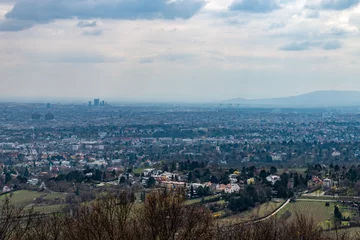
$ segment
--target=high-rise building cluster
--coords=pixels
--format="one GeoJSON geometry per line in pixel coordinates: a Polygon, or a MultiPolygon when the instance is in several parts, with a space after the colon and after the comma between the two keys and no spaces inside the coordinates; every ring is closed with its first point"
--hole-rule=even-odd
{"type": "Polygon", "coordinates": [[[105,106],[106,104],[106,103],[103,99],[101,102],[99,98],[97,98],[93,100],[93,104],[90,100],[88,103],[88,106],[94,106],[96,107],[101,106],[105,106]]]}

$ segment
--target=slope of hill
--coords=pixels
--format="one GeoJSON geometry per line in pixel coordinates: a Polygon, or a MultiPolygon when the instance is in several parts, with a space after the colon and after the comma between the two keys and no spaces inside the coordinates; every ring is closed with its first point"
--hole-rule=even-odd
{"type": "Polygon", "coordinates": [[[303,107],[337,107],[356,106],[360,106],[360,91],[317,91],[309,93],[295,96],[279,98],[256,99],[250,100],[241,98],[229,100],[222,103],[226,104],[235,104],[247,106],[264,106],[303,107]]]}

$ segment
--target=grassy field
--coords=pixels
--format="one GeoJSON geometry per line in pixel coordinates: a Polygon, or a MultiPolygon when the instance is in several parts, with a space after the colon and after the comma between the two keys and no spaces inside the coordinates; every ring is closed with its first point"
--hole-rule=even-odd
{"type": "MultiPolygon", "coordinates": [[[[315,193],[308,194],[304,194],[300,197],[303,199],[323,200],[343,201],[358,201],[359,199],[357,197],[355,198],[351,196],[337,196],[337,197],[329,195],[316,195],[316,191],[315,193]]],[[[317,191],[320,192],[322,191],[317,191]]]]}
{"type": "MultiPolygon", "coordinates": [[[[306,170],[307,172],[307,168],[287,168],[288,171],[293,172],[297,172],[299,174],[304,174],[305,172],[306,170]]],[[[284,173],[285,169],[281,168],[279,169],[277,169],[277,174],[282,175],[280,174],[284,173]]]]}
{"type": "Polygon", "coordinates": [[[53,193],[46,194],[44,197],[44,199],[51,200],[65,199],[65,195],[64,193],[56,192],[51,192],[53,193]]]}
{"type": "Polygon", "coordinates": [[[12,204],[18,207],[23,207],[27,209],[29,209],[33,206],[35,211],[44,212],[56,212],[61,210],[65,205],[63,204],[44,205],[38,206],[35,205],[35,201],[36,199],[41,197],[45,200],[53,201],[57,200],[61,201],[65,199],[65,194],[61,193],[57,193],[41,192],[25,190],[21,190],[6,194],[0,196],[0,201],[4,200],[7,197],[9,197],[11,204],[12,204]]]}
{"type": "Polygon", "coordinates": [[[136,168],[132,170],[133,174],[142,174],[144,171],[144,169],[140,168],[136,168]]]}
{"type": "Polygon", "coordinates": [[[12,204],[16,206],[23,207],[24,207],[32,203],[37,198],[42,196],[43,194],[39,192],[33,191],[24,190],[21,190],[6,194],[0,196],[0,201],[4,200],[7,197],[9,197],[12,204]]]}
{"type": "MultiPolygon", "coordinates": [[[[197,199],[186,200],[185,204],[188,205],[192,204],[199,203],[201,202],[202,198],[195,198],[197,199]]],[[[204,197],[205,200],[207,200],[218,197],[218,195],[214,196],[212,196],[204,197]]]]}
{"type": "MultiPolygon", "coordinates": [[[[35,212],[44,213],[50,213],[59,212],[66,207],[66,204],[54,204],[56,205],[51,205],[37,206],[33,207],[33,209],[35,212]]],[[[24,208],[26,209],[31,209],[30,205],[29,207],[24,208]]]]}
{"type": "Polygon", "coordinates": [[[300,201],[296,201],[298,202],[290,203],[280,211],[277,215],[281,216],[284,215],[288,210],[291,214],[291,216],[287,219],[289,220],[293,220],[296,218],[296,214],[302,214],[308,216],[309,218],[313,218],[316,223],[321,223],[332,219],[334,210],[335,203],[330,203],[330,206],[326,207],[324,202],[301,201],[300,201]]]}
{"type": "MultiPolygon", "coordinates": [[[[287,221],[293,221],[296,217],[297,214],[304,215],[309,218],[313,218],[314,222],[325,229],[327,229],[333,226],[333,220],[334,206],[338,203],[331,202],[329,206],[325,206],[325,202],[317,201],[298,201],[293,203],[290,203],[279,212],[276,216],[283,217],[288,216],[287,221]]],[[[344,217],[352,216],[352,211],[340,206],[340,209],[344,217]]],[[[349,223],[347,222],[343,222],[343,226],[349,223]]]]}
{"type": "Polygon", "coordinates": [[[230,223],[232,224],[246,222],[259,218],[267,216],[273,212],[278,208],[285,202],[283,201],[276,202],[272,201],[260,205],[250,210],[243,212],[239,214],[220,219],[218,220],[222,223],[226,223],[226,224],[230,223]]]}

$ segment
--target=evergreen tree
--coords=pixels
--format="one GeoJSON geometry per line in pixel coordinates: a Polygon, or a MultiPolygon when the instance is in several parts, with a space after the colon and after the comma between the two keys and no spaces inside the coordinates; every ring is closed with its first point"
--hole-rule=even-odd
{"type": "Polygon", "coordinates": [[[30,174],[27,166],[24,171],[23,177],[24,176],[26,178],[28,178],[30,174]]]}
{"type": "Polygon", "coordinates": [[[266,169],[265,171],[264,169],[260,171],[259,177],[263,179],[264,179],[268,176],[267,175],[266,169]]]}
{"type": "Polygon", "coordinates": [[[188,182],[191,183],[193,179],[193,175],[192,172],[189,172],[188,175],[188,182]]]}
{"type": "Polygon", "coordinates": [[[11,181],[11,176],[10,172],[6,172],[5,175],[5,183],[7,183],[11,181]]]}
{"type": "Polygon", "coordinates": [[[342,219],[342,214],[338,206],[336,205],[334,208],[334,215],[335,219],[341,221],[342,219]]]}
{"type": "Polygon", "coordinates": [[[171,170],[170,168],[171,172],[174,172],[176,169],[176,163],[173,161],[171,164],[171,170]]]}
{"type": "Polygon", "coordinates": [[[121,184],[125,183],[126,182],[126,178],[123,176],[121,176],[119,182],[121,184]]]}
{"type": "Polygon", "coordinates": [[[147,180],[147,188],[151,188],[155,186],[156,181],[155,178],[151,177],[147,180]]]}
{"type": "Polygon", "coordinates": [[[271,174],[273,174],[277,173],[277,168],[275,166],[271,166],[270,171],[271,174]]]}

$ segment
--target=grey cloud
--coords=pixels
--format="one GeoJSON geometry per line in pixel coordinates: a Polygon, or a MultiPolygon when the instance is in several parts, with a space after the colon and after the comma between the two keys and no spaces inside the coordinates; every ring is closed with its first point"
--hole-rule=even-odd
{"type": "Polygon", "coordinates": [[[279,4],[286,4],[296,2],[296,0],[278,0],[279,4]]]}
{"type": "Polygon", "coordinates": [[[323,49],[326,50],[334,50],[338,49],[342,47],[342,44],[338,41],[329,41],[331,42],[327,42],[323,44],[323,49]]]}
{"type": "Polygon", "coordinates": [[[309,11],[305,13],[305,17],[308,18],[319,18],[320,17],[320,13],[316,11],[309,11]]]}
{"type": "Polygon", "coordinates": [[[77,54],[61,54],[40,56],[39,58],[41,62],[64,63],[101,63],[105,62],[105,58],[104,56],[100,54],[88,53],[79,53],[77,54]]]}
{"type": "Polygon", "coordinates": [[[265,30],[271,31],[270,30],[280,29],[286,27],[286,24],[281,22],[274,22],[276,23],[271,23],[265,30]]]}
{"type": "Polygon", "coordinates": [[[10,31],[8,32],[15,31],[20,31],[29,28],[30,28],[35,24],[31,21],[16,20],[10,19],[6,19],[1,21],[0,22],[0,31],[10,31]]]}
{"type": "Polygon", "coordinates": [[[279,3],[275,0],[236,0],[230,5],[229,10],[234,11],[241,11],[255,13],[266,13],[271,12],[280,8],[279,3]]]}
{"type": "Polygon", "coordinates": [[[159,56],[159,59],[166,61],[174,62],[177,61],[188,61],[186,62],[192,61],[192,60],[194,56],[190,54],[164,54],[159,56]]]}
{"type": "Polygon", "coordinates": [[[168,54],[161,54],[154,56],[150,57],[146,57],[139,59],[139,62],[142,63],[150,63],[158,61],[167,62],[191,62],[196,56],[192,54],[171,53],[170,53],[168,54]]]}
{"type": "Polygon", "coordinates": [[[321,48],[325,50],[333,50],[338,49],[342,47],[341,43],[338,41],[329,41],[325,42],[319,41],[303,41],[301,42],[292,42],[281,47],[280,46],[280,50],[287,51],[301,51],[308,50],[312,48],[321,48]]]}
{"type": "Polygon", "coordinates": [[[245,25],[249,23],[249,20],[245,20],[233,19],[227,19],[225,20],[226,24],[231,25],[245,25]]]}
{"type": "Polygon", "coordinates": [[[337,11],[348,9],[353,7],[359,4],[360,0],[321,0],[318,2],[314,3],[314,1],[312,0],[308,0],[308,2],[306,5],[307,8],[315,9],[334,10],[339,10],[337,11]]]}
{"type": "Polygon", "coordinates": [[[150,57],[144,57],[146,58],[141,58],[139,61],[139,63],[145,64],[154,62],[154,59],[150,57]]]}
{"type": "Polygon", "coordinates": [[[0,3],[11,4],[13,4],[17,1],[15,0],[0,0],[0,3]]]}
{"type": "Polygon", "coordinates": [[[356,50],[358,51],[351,51],[350,54],[354,56],[360,56],[360,50],[356,50]]]}
{"type": "Polygon", "coordinates": [[[83,21],[79,21],[77,25],[77,27],[82,28],[93,27],[97,26],[97,22],[95,21],[85,21],[81,20],[83,21]]]}
{"type": "Polygon", "coordinates": [[[98,1],[88,0],[19,0],[14,6],[6,15],[6,19],[10,19],[28,21],[32,21],[38,23],[47,23],[54,20],[61,19],[67,19],[75,17],[85,20],[96,18],[119,19],[126,19],[130,20],[141,19],[175,19],[177,18],[186,19],[190,18],[203,7],[205,3],[204,0],[177,0],[173,1],[161,0],[105,0],[98,1]]]}
{"type": "Polygon", "coordinates": [[[317,44],[314,42],[307,41],[303,41],[301,42],[292,42],[281,47],[280,46],[280,50],[287,51],[300,51],[307,50],[311,47],[317,44]]]}
{"type": "Polygon", "coordinates": [[[120,62],[125,61],[125,59],[121,57],[111,57],[105,56],[102,54],[94,52],[74,52],[76,53],[70,52],[63,52],[65,53],[48,54],[50,53],[44,54],[39,54],[37,53],[30,56],[32,59],[36,59],[40,62],[57,63],[80,63],[78,64],[87,63],[101,63],[116,62],[120,62]]]}
{"type": "Polygon", "coordinates": [[[332,27],[329,31],[328,33],[332,35],[341,36],[348,35],[346,34],[351,34],[357,32],[357,28],[354,30],[338,26],[334,27],[332,27]]]}
{"type": "Polygon", "coordinates": [[[100,29],[91,29],[89,30],[84,30],[82,33],[82,35],[89,36],[99,36],[103,34],[103,31],[100,29]]]}

